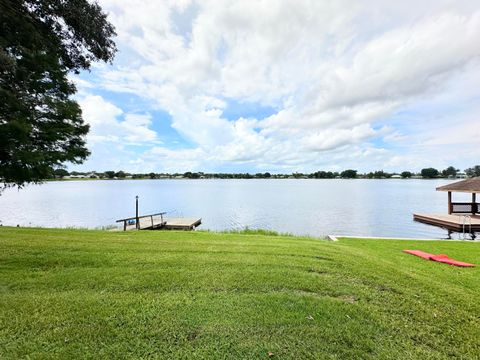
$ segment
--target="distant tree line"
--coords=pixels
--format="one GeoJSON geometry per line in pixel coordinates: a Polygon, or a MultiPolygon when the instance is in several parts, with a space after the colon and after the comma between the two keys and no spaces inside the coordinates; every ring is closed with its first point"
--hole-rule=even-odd
{"type": "Polygon", "coordinates": [[[411,178],[423,178],[427,179],[440,178],[473,177],[480,176],[480,164],[464,170],[463,175],[458,168],[450,166],[443,170],[439,170],[434,168],[424,168],[418,173],[409,171],[405,171],[398,173],[389,173],[382,170],[359,174],[357,170],[349,169],[340,172],[324,171],[318,171],[311,173],[302,173],[296,172],[289,174],[272,174],[268,172],[252,174],[248,173],[214,173],[194,172],[188,171],[184,173],[131,173],[123,171],[115,171],[111,170],[102,172],[79,172],[75,171],[69,172],[62,168],[52,170],[50,178],[54,179],[71,178],[113,179],[173,179],[177,178],[196,179],[265,179],[272,178],[276,179],[280,178],[309,179],[335,179],[342,178],[347,179],[362,178],[366,179],[411,178]]]}

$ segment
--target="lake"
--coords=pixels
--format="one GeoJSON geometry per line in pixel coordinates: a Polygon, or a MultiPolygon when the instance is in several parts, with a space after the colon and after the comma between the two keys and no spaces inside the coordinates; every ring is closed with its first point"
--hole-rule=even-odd
{"type": "MultiPolygon", "coordinates": [[[[139,196],[140,215],[165,211],[172,217],[202,217],[202,223],[199,229],[224,230],[228,229],[261,228],[300,235],[323,236],[329,234],[396,237],[446,238],[448,231],[412,221],[412,212],[447,213],[447,193],[434,191],[436,187],[451,182],[447,180],[400,180],[287,179],[203,180],[126,180],[66,181],[50,182],[40,185],[31,185],[21,190],[7,189],[0,197],[0,219],[3,225],[58,227],[81,227],[92,228],[115,225],[115,220],[135,215],[135,195],[139,196]]],[[[453,194],[454,201],[470,200],[468,194],[453,194]]]]}

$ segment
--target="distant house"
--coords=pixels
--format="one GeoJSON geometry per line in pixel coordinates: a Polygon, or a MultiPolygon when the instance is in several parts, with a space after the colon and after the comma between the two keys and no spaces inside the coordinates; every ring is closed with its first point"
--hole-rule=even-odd
{"type": "Polygon", "coordinates": [[[402,178],[401,175],[395,174],[390,177],[393,179],[401,179],[402,178]]]}
{"type": "Polygon", "coordinates": [[[456,178],[467,178],[467,174],[464,172],[459,172],[456,174],[456,178]]]}

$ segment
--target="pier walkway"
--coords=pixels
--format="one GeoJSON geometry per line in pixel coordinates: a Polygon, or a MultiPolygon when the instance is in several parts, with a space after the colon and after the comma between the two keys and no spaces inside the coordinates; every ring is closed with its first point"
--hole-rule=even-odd
{"type": "Polygon", "coordinates": [[[123,223],[123,231],[134,230],[193,230],[201,224],[201,218],[166,218],[163,216],[167,213],[163,212],[154,214],[138,216],[138,222],[136,217],[125,218],[115,221],[118,223],[123,223]]]}
{"type": "Polygon", "coordinates": [[[420,222],[444,228],[451,231],[460,232],[468,232],[466,233],[479,232],[480,230],[480,215],[460,214],[413,214],[414,220],[420,222]]]}

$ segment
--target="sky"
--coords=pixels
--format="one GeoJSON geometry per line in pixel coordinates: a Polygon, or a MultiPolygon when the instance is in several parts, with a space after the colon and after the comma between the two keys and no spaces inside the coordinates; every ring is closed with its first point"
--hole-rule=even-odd
{"type": "Polygon", "coordinates": [[[395,172],[432,167],[443,169],[450,165],[463,169],[480,163],[480,0],[464,0],[392,0],[232,1],[226,0],[176,1],[136,0],[99,0],[100,4],[116,28],[118,53],[112,64],[95,63],[89,71],[71,77],[78,89],[76,98],[82,108],[84,120],[92,126],[86,142],[92,154],[84,164],[68,166],[69,170],[86,171],[124,170],[131,172],[259,172],[286,173],[325,170],[337,171],[349,168],[365,171],[380,170],[395,172]]]}

